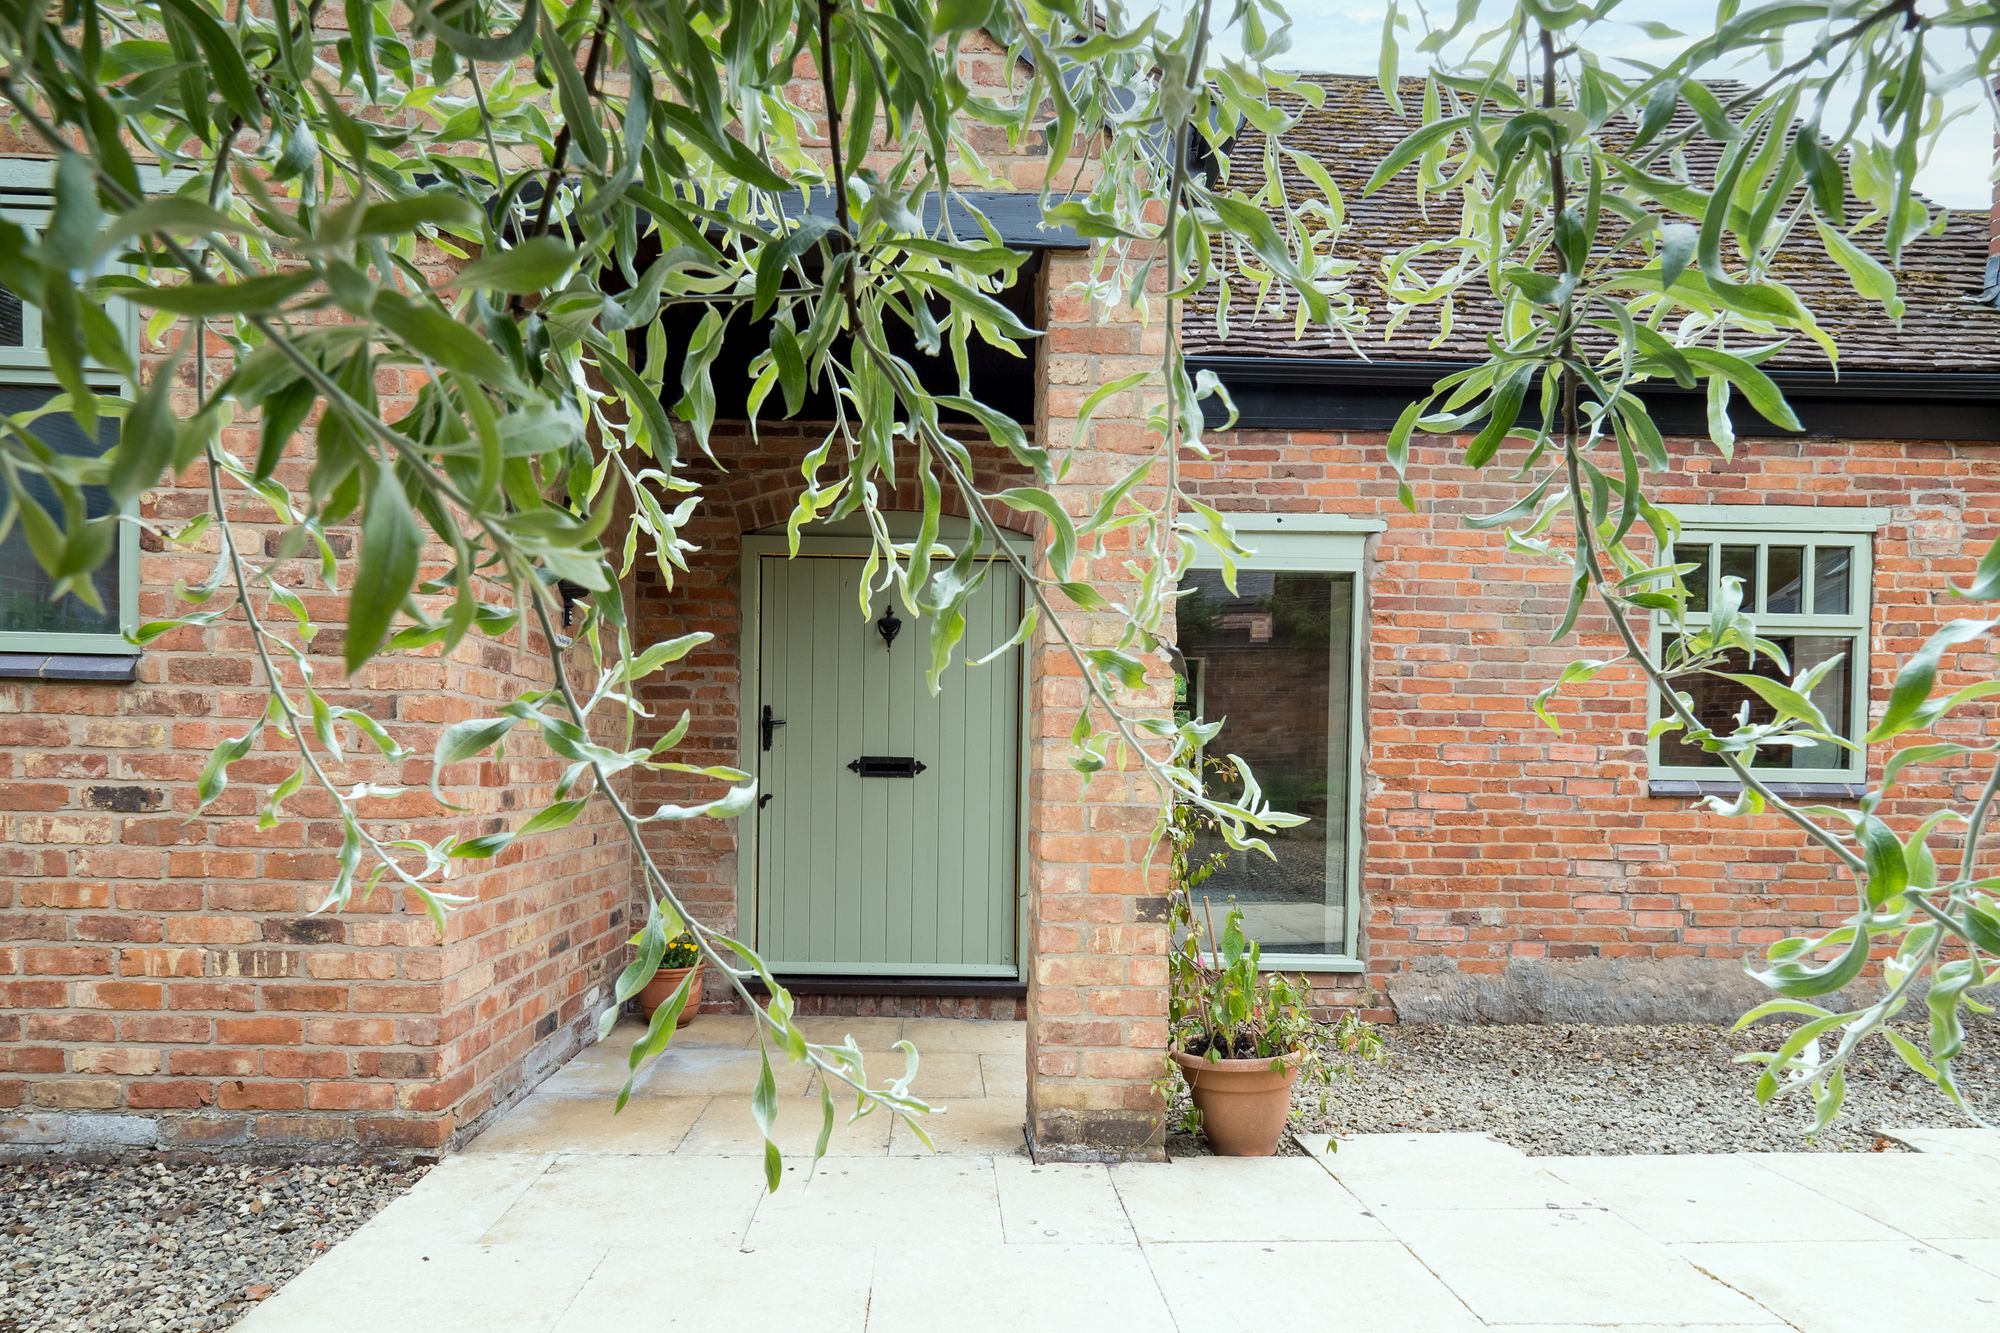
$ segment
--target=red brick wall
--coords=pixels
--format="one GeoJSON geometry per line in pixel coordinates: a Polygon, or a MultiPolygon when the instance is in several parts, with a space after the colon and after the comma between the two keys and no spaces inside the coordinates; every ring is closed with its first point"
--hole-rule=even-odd
{"type": "MultiPolygon", "coordinates": [[[[1075,771],[1071,728],[1088,695],[1081,671],[1046,622],[1038,633],[1031,662],[1029,888],[1033,936],[1029,1004],[1029,1132],[1038,1156],[1157,1156],[1163,1153],[1163,1107],[1155,1084],[1166,1063],[1166,858],[1153,855],[1160,795],[1131,756],[1085,779],[1075,771]]],[[[1064,452],[1069,467],[1055,497],[1080,521],[1092,514],[1103,493],[1159,445],[1148,418],[1163,392],[1152,382],[1111,397],[1094,413],[1088,437],[1079,438],[1074,422],[1084,399],[1100,386],[1159,365],[1165,342],[1164,324],[1130,308],[1096,309],[1076,290],[1090,267],[1083,255],[1065,254],[1050,264],[1045,276],[1048,313],[1039,369],[1038,433],[1050,449],[1064,452]]],[[[1087,574],[1112,600],[1131,596],[1137,527],[1109,535],[1104,556],[1088,564],[1087,574]]],[[[1124,628],[1119,615],[1068,608],[1062,616],[1071,636],[1083,645],[1116,643],[1124,628]]],[[[1167,716],[1172,706],[1164,661],[1149,659],[1150,693],[1123,702],[1135,712],[1167,716]]],[[[1155,474],[1135,489],[1140,502],[1160,504],[1163,478],[1155,474]]]]}
{"type": "MultiPolygon", "coordinates": [[[[144,649],[134,685],[0,681],[0,1146],[131,1142],[226,1147],[352,1142],[389,1148],[431,1148],[568,1056],[586,1032],[607,967],[623,947],[627,852],[607,809],[489,861],[461,861],[442,888],[475,899],[438,934],[417,904],[386,887],[341,914],[314,915],[336,875],[341,832],[330,801],[309,785],[268,831],[255,826],[262,797],[296,765],[293,744],[269,728],[209,811],[196,816],[195,782],[210,752],[262,713],[266,698],[247,623],[233,613],[213,625],[172,631],[144,649]]],[[[411,792],[362,806],[377,837],[475,837],[526,817],[562,769],[530,735],[511,737],[507,758],[459,765],[446,778],[447,811],[426,792],[437,731],[550,679],[539,634],[468,640],[447,660],[432,650],[384,655],[348,685],[339,666],[341,602],[302,561],[279,569],[326,629],[312,642],[311,665],[330,702],[367,711],[418,756],[399,768],[374,761],[365,740],[337,780],[403,781],[411,792]]],[[[221,547],[213,529],[190,549],[166,549],[148,533],[140,564],[142,621],[172,616],[171,588],[205,580],[221,547]]],[[[199,468],[143,499],[142,516],[173,527],[207,508],[206,474],[199,468]]],[[[261,504],[230,494],[239,540],[251,553],[275,552],[281,530],[261,504]]],[[[375,386],[390,416],[407,407],[422,380],[386,367],[375,386]]],[[[225,430],[224,446],[245,457],[257,448],[254,422],[225,430]]],[[[352,575],[352,533],[333,533],[343,587],[352,575]]],[[[304,464],[292,462],[280,479],[302,489],[304,464]]],[[[193,410],[193,382],[186,369],[179,411],[193,410]]]]}
{"type": "MultiPolygon", "coordinates": [[[[1587,613],[1573,642],[1549,645],[1567,594],[1562,572],[1509,554],[1500,535],[1464,527],[1464,516],[1498,509],[1520,493],[1499,465],[1476,477],[1457,463],[1457,445],[1419,442],[1409,470],[1420,512],[1400,508],[1378,435],[1239,431],[1219,439],[1215,462],[1186,465],[1191,490],[1228,512],[1315,512],[1384,518],[1390,527],[1372,542],[1367,580],[1362,916],[1367,992],[1352,978],[1328,978],[1330,1001],[1374,1004],[1447,994],[1484,1016],[1532,1017],[1537,1007],[1625,1015],[1633,1003],[1677,1013],[1673,988],[1707,988],[1724,1008],[1746,995],[1739,961],[1783,934],[1837,921],[1853,904],[1846,876],[1777,816],[1734,821],[1646,792],[1644,682],[1623,668],[1566,691],[1554,709],[1565,731],[1552,735],[1530,712],[1531,698],[1573,658],[1617,655],[1608,621],[1587,613]]],[[[1882,506],[1893,516],[1875,539],[1870,706],[1878,717],[1898,660],[1959,611],[1942,593],[1947,578],[1962,579],[2000,527],[2000,462],[1981,445],[1814,440],[1744,440],[1733,463],[1690,441],[1676,443],[1676,471],[1653,498],[1674,503],[1882,506]]],[[[1971,782],[1964,771],[1917,770],[1886,809],[1895,823],[1971,782]]],[[[1994,712],[1974,706],[1950,725],[1953,736],[1986,734],[1994,712]]],[[[1945,674],[1994,670],[1994,658],[1981,655],[1945,674]]],[[[1875,774],[1889,751],[1878,745],[1868,755],[1875,774]]]]}

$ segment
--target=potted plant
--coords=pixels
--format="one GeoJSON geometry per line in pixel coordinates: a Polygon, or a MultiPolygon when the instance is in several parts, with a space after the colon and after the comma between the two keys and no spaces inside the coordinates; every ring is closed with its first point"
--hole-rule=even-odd
{"type": "Polygon", "coordinates": [[[1200,1128],[1218,1156],[1267,1156],[1276,1153],[1292,1110],[1292,1091],[1302,1077],[1324,1089],[1349,1067],[1349,1058],[1381,1059],[1381,1042],[1373,1027],[1351,1013],[1325,1024],[1313,1013],[1307,978],[1260,971],[1260,946],[1243,931],[1241,910],[1231,903],[1219,938],[1209,909],[1197,924],[1191,892],[1225,862],[1227,853],[1217,850],[1197,859],[1192,853],[1201,815],[1195,806],[1177,808],[1170,832],[1173,860],[1170,916],[1175,934],[1169,985],[1170,1060],[1185,1080],[1192,1100],[1188,1129],[1200,1128]]]}
{"type": "Polygon", "coordinates": [[[703,960],[690,932],[683,932],[668,942],[658,972],[640,991],[637,998],[643,1012],[649,1019],[656,1009],[670,1000],[685,979],[692,975],[689,998],[677,1019],[676,1027],[684,1027],[694,1021],[699,1011],[703,981],[702,974],[703,960]]]}

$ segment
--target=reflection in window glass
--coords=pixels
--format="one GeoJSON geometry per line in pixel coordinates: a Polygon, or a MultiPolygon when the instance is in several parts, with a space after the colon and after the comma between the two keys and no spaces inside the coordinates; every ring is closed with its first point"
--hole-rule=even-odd
{"type": "MultiPolygon", "coordinates": [[[[0,545],[0,632],[54,634],[115,634],[119,633],[118,559],[108,559],[92,576],[105,609],[94,610],[73,594],[51,600],[52,583],[31,552],[19,522],[0,545]]],[[[97,437],[88,436],[68,414],[48,414],[35,419],[29,428],[54,451],[71,456],[96,456],[116,441],[117,422],[100,416],[97,437]]],[[[59,392],[47,387],[0,385],[0,412],[10,415],[33,411],[59,392]]],[[[24,501],[39,502],[53,516],[62,513],[52,488],[42,479],[25,475],[24,501]]],[[[86,515],[93,518],[111,512],[110,498],[102,488],[86,489],[86,515]]]]}
{"type": "MultiPolygon", "coordinates": [[[[1739,674],[1750,674],[1785,683],[1794,675],[1834,657],[1841,658],[1811,695],[1836,735],[1855,740],[1850,673],[1856,646],[1853,636],[1827,635],[1773,636],[1768,637],[1790,658],[1791,674],[1763,656],[1752,666],[1741,653],[1728,654],[1716,670],[1739,674]]],[[[1683,676],[1674,687],[1691,697],[1693,714],[1711,731],[1723,736],[1735,731],[1742,716],[1752,723],[1771,722],[1775,712],[1750,687],[1709,674],[1683,676]]],[[[1799,747],[1775,746],[1758,750],[1754,766],[1758,770],[1833,770],[1848,767],[1848,750],[1824,740],[1799,747]]],[[[1724,769],[1723,759],[1688,743],[1682,732],[1672,730],[1660,737],[1659,762],[1669,766],[1724,769]]]]}
{"type": "Polygon", "coordinates": [[[20,295],[0,285],[0,347],[25,347],[24,307],[20,295]]]}
{"type": "Polygon", "coordinates": [[[1766,558],[1769,589],[1764,610],[1774,614],[1798,614],[1803,608],[1804,547],[1794,546],[1772,546],[1767,549],[1766,558]]]}
{"type": "Polygon", "coordinates": [[[1820,546],[1814,551],[1813,613],[1819,615],[1850,615],[1850,571],[1853,553],[1846,546],[1820,546]]]}
{"type": "MultiPolygon", "coordinates": [[[[1264,835],[1277,859],[1239,851],[1203,885],[1197,897],[1213,900],[1218,919],[1232,897],[1244,911],[1245,927],[1268,954],[1342,955],[1345,951],[1348,783],[1354,581],[1353,575],[1243,569],[1231,595],[1217,571],[1192,570],[1181,585],[1185,595],[1177,605],[1178,637],[1194,706],[1207,720],[1225,723],[1210,753],[1245,758],[1273,806],[1309,817],[1304,825],[1264,835]]],[[[1223,848],[1220,838],[1197,845],[1198,857],[1223,848]]]]}
{"type": "Polygon", "coordinates": [[[1742,584],[1741,606],[1749,610],[1758,606],[1757,546],[1726,545],[1721,548],[1719,571],[1721,578],[1737,578],[1742,584]]]}
{"type": "Polygon", "coordinates": [[[1687,592],[1686,610],[1690,613],[1707,612],[1710,581],[1710,557],[1712,548],[1705,543],[1696,544],[1684,543],[1673,547],[1674,563],[1696,566],[1682,575],[1687,592]]]}

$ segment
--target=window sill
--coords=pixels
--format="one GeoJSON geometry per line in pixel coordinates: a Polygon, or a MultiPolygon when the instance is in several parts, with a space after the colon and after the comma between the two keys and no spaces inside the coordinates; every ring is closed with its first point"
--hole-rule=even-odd
{"type": "MultiPolygon", "coordinates": [[[[1786,800],[1857,800],[1866,795],[1866,784],[1855,782],[1793,782],[1766,780],[1766,785],[1778,796],[1786,800]]],[[[1734,780],[1713,781],[1674,779],[1648,779],[1647,796],[1655,798],[1735,797],[1741,788],[1734,780]]]]}
{"type": "Polygon", "coordinates": [[[129,683],[136,680],[139,655],[135,653],[98,654],[86,653],[25,653],[0,651],[0,679],[119,683],[129,683]]]}
{"type": "Polygon", "coordinates": [[[1260,970],[1266,972],[1333,974],[1352,974],[1364,972],[1367,965],[1359,958],[1344,956],[1271,953],[1261,956],[1260,970]]]}

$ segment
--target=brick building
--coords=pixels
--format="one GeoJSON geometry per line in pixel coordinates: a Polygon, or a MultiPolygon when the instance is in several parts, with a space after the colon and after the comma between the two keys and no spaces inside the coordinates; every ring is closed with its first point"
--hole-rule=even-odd
{"type": "MultiPolygon", "coordinates": [[[[1315,816],[1266,863],[1238,860],[1209,886],[1240,900],[1272,963],[1312,972],[1328,1002],[1404,1019],[1725,1017],[1748,999],[1740,959],[1782,932],[1835,920],[1849,909],[1844,876],[1775,820],[1726,821],[1692,807],[1713,775],[1693,755],[1647,752],[1644,683],[1614,672],[1563,696],[1557,735],[1529,711],[1534,692],[1610,636],[1586,615],[1579,644],[1548,646],[1563,588],[1461,520],[1514,498],[1502,473],[1466,473],[1450,440],[1420,445],[1409,468],[1420,512],[1401,510],[1380,444],[1389,420],[1481,336],[1476,310],[1441,344],[1414,322],[1366,361],[1326,343],[1194,305],[1183,329],[1192,352],[1230,384],[1244,416],[1187,475],[1192,490],[1236,519],[1256,554],[1231,594],[1212,571],[1192,570],[1177,643],[1185,685],[1284,805],[1315,816]]],[[[203,758],[262,705],[243,628],[226,620],[121,650],[116,620],[56,624],[13,544],[0,550],[0,1145],[346,1143],[430,1151],[459,1142],[581,1046],[622,957],[638,892],[621,835],[602,811],[460,873],[449,887],[476,900],[437,934],[419,911],[388,896],[316,916],[339,837],[305,793],[293,820],[256,828],[257,789],[289,771],[276,752],[246,760],[212,816],[188,820],[203,758]]],[[[768,803],[740,822],[658,825],[652,846],[699,913],[757,943],[809,1005],[833,1012],[924,1012],[1028,1019],[1030,1133],[1049,1151],[1148,1152],[1157,1143],[1165,974],[1160,868],[1146,864],[1154,801],[1129,774],[1075,775],[1067,737],[1082,686],[1047,635],[975,673],[954,668],[941,701],[922,692],[910,610],[884,601],[857,615],[852,534],[818,531],[791,562],[778,541],[814,431],[767,426],[758,435],[718,426],[688,570],[671,588],[645,570],[625,590],[641,641],[707,628],[716,639],[647,687],[660,724],[694,713],[683,757],[756,771],[768,803]]],[[[1827,701],[1858,737],[1886,694],[1893,663],[1954,614],[1939,595],[2000,529],[2000,315],[1984,302],[1987,224],[1967,217],[1911,249],[1901,330],[1856,303],[1834,270],[1789,272],[1842,342],[1842,375],[1793,350],[1773,362],[1809,429],[1799,438],[1746,437],[1733,462],[1686,438],[1664,499],[1683,509],[1690,557],[1755,582],[1773,633],[1854,662],[1827,701]]],[[[1069,425],[1091,388],[1153,363],[1164,331],[1092,309],[1072,291],[1088,264],[1077,238],[1040,226],[1024,196],[986,196],[989,212],[1032,258],[1010,300],[1043,334],[1026,371],[994,362],[991,395],[1071,460],[1065,499],[1080,511],[1148,445],[1139,403],[1113,400],[1083,446],[1069,425]]],[[[509,690],[540,683],[535,643],[511,640],[384,656],[340,696],[422,751],[441,724],[481,715],[509,690]]],[[[1374,255],[1435,231],[1404,184],[1363,201],[1358,184],[1400,128],[1365,80],[1325,79],[1328,101],[1292,131],[1346,186],[1365,305],[1374,255]]],[[[416,795],[370,812],[428,832],[488,833],[534,805],[560,766],[524,745],[449,774],[450,811],[416,795]]],[[[175,580],[202,578],[214,551],[136,549],[106,587],[127,617],[163,614],[175,580]]],[[[1885,756],[1870,749],[1863,768],[1805,753],[1775,777],[1823,801],[1851,801],[1885,756]]],[[[45,392],[31,327],[0,351],[1,392],[45,392]]],[[[1020,594],[996,575],[971,636],[1004,639],[1020,594]]],[[[188,477],[143,501],[162,520],[200,510],[202,478],[188,477]]],[[[1965,780],[1948,768],[1915,773],[1904,800],[1932,800],[1965,780]]],[[[1019,191],[1039,182],[1037,161],[980,145],[1019,191]]],[[[45,205],[26,166],[3,203],[26,217],[45,205]]],[[[1659,417],[1695,431],[1701,409],[1665,395],[1659,417]]],[[[399,379],[375,386],[389,414],[419,386],[399,379]]],[[[970,49],[968,74],[997,81],[999,54],[970,49]]],[[[685,794],[652,777],[632,793],[643,804],[685,794]]],[[[337,646],[315,641],[315,660],[336,680],[337,646]]],[[[1987,715],[1968,708],[1953,727],[1983,732],[1987,715]]]]}

